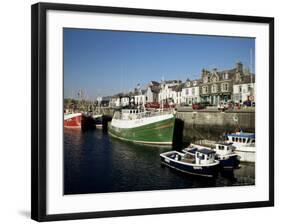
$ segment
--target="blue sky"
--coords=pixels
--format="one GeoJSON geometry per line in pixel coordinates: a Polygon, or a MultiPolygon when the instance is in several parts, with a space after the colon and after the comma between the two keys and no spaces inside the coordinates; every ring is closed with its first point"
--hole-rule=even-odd
{"type": "MultiPolygon", "coordinates": [[[[78,29],[64,28],[64,97],[75,97],[78,91],[82,89],[89,99],[94,99],[98,96],[112,95],[119,92],[132,90],[139,82],[143,87],[151,80],[160,81],[163,77],[165,80],[172,79],[199,79],[202,68],[212,69],[217,68],[218,70],[234,68],[236,61],[241,61],[245,67],[250,67],[250,50],[255,54],[255,40],[251,38],[223,37],[219,36],[187,35],[134,32],[111,31],[88,29],[78,29]]],[[[254,73],[254,60],[253,63],[253,71],[254,73]]]]}

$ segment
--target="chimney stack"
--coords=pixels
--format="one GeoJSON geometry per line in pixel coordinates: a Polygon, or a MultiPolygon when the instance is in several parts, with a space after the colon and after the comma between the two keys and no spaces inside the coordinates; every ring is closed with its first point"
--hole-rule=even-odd
{"type": "Polygon", "coordinates": [[[236,63],[236,71],[242,73],[243,71],[243,65],[240,61],[236,63]]]}

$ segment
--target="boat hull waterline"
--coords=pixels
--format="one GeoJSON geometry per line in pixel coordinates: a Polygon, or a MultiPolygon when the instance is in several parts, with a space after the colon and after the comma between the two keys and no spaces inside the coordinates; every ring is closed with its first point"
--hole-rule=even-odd
{"type": "Polygon", "coordinates": [[[153,119],[147,120],[150,118],[143,118],[138,120],[132,121],[126,121],[115,124],[113,120],[109,126],[109,134],[114,137],[124,140],[136,143],[146,144],[165,145],[171,145],[173,142],[173,136],[175,119],[174,115],[163,117],[163,119],[157,119],[155,122],[153,119]]]}
{"type": "MultiPolygon", "coordinates": [[[[238,168],[241,160],[240,156],[236,153],[229,153],[231,154],[223,155],[218,155],[217,153],[216,157],[220,162],[220,167],[224,169],[234,169],[238,168]]],[[[192,147],[200,149],[205,148],[212,150],[210,149],[212,148],[208,147],[195,144],[191,144],[191,148],[192,147]]],[[[184,153],[188,152],[188,150],[183,150],[184,153]]]]}
{"type": "Polygon", "coordinates": [[[245,150],[245,152],[243,149],[245,148],[241,147],[234,152],[240,157],[240,161],[245,162],[249,162],[254,163],[256,159],[256,155],[255,151],[251,150],[247,150],[249,151],[245,150]]]}
{"type": "Polygon", "coordinates": [[[187,163],[179,161],[176,160],[169,157],[171,153],[175,153],[179,154],[181,153],[170,151],[172,152],[168,152],[160,154],[161,162],[162,164],[167,166],[178,171],[192,175],[200,176],[205,177],[210,177],[208,178],[216,177],[219,171],[219,161],[215,161],[213,164],[203,165],[191,163],[187,163]]]}
{"type": "Polygon", "coordinates": [[[234,169],[239,168],[240,159],[239,155],[235,154],[230,154],[232,155],[224,156],[218,156],[218,160],[220,161],[220,166],[225,169],[234,169]]]}
{"type": "Polygon", "coordinates": [[[239,132],[233,133],[225,135],[227,138],[226,142],[231,143],[236,147],[235,153],[240,156],[240,161],[247,162],[255,162],[256,157],[255,138],[255,133],[249,133],[241,131],[239,132]]]}
{"type": "Polygon", "coordinates": [[[81,128],[82,118],[82,114],[80,113],[76,113],[74,114],[65,114],[64,117],[64,127],[69,128],[81,128]]]}

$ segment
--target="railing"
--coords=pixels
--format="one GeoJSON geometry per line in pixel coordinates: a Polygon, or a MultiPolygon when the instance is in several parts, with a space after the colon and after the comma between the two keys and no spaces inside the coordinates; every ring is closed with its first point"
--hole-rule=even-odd
{"type": "Polygon", "coordinates": [[[208,147],[215,147],[216,141],[209,140],[205,139],[200,139],[202,140],[198,140],[194,142],[196,144],[208,147]]]}
{"type": "MultiPolygon", "coordinates": [[[[166,110],[158,109],[156,110],[146,110],[141,112],[135,113],[131,113],[125,112],[125,113],[121,111],[122,112],[116,111],[114,114],[113,119],[126,120],[140,119],[143,118],[152,117],[162,115],[171,114],[174,112],[171,110],[166,110]]],[[[130,111],[129,109],[128,111],[130,111]]]]}

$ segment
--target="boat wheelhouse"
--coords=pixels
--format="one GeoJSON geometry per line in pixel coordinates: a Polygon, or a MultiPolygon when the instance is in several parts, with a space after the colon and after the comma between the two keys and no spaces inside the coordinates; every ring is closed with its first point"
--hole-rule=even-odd
{"type": "Polygon", "coordinates": [[[235,153],[234,152],[236,148],[231,144],[233,143],[216,143],[215,146],[216,157],[220,162],[221,167],[227,169],[231,169],[238,168],[239,166],[240,161],[240,157],[235,153]]]}
{"type": "Polygon", "coordinates": [[[161,163],[173,169],[186,173],[194,175],[202,176],[207,177],[213,177],[217,176],[219,169],[219,161],[215,159],[215,151],[204,148],[201,148],[203,149],[195,149],[194,154],[192,153],[182,153],[175,151],[171,151],[163,153],[160,154],[161,159],[161,163]]]}
{"type": "Polygon", "coordinates": [[[148,144],[167,145],[171,145],[173,141],[173,133],[174,129],[175,117],[173,111],[169,110],[156,109],[154,110],[149,110],[137,108],[138,109],[123,109],[120,111],[116,111],[109,126],[109,134],[114,137],[124,140],[129,141],[136,143],[148,144]]]}
{"type": "Polygon", "coordinates": [[[255,134],[253,133],[247,133],[240,131],[242,132],[238,132],[229,134],[226,135],[227,139],[227,142],[229,142],[233,143],[233,145],[238,147],[241,146],[251,146],[255,147],[255,134]]]}
{"type": "Polygon", "coordinates": [[[249,162],[255,162],[255,134],[253,133],[248,133],[240,131],[235,133],[227,134],[224,136],[227,138],[226,142],[228,143],[232,143],[233,146],[235,146],[235,148],[234,152],[240,156],[242,158],[239,160],[249,162]]]}
{"type": "Polygon", "coordinates": [[[235,147],[230,143],[216,143],[214,149],[207,147],[204,146],[191,144],[190,146],[182,150],[185,153],[190,154],[194,154],[199,150],[197,149],[201,149],[205,148],[209,150],[213,150],[215,153],[215,157],[220,163],[220,167],[226,169],[233,169],[238,167],[239,165],[239,157],[238,155],[234,153],[235,147]]]}

